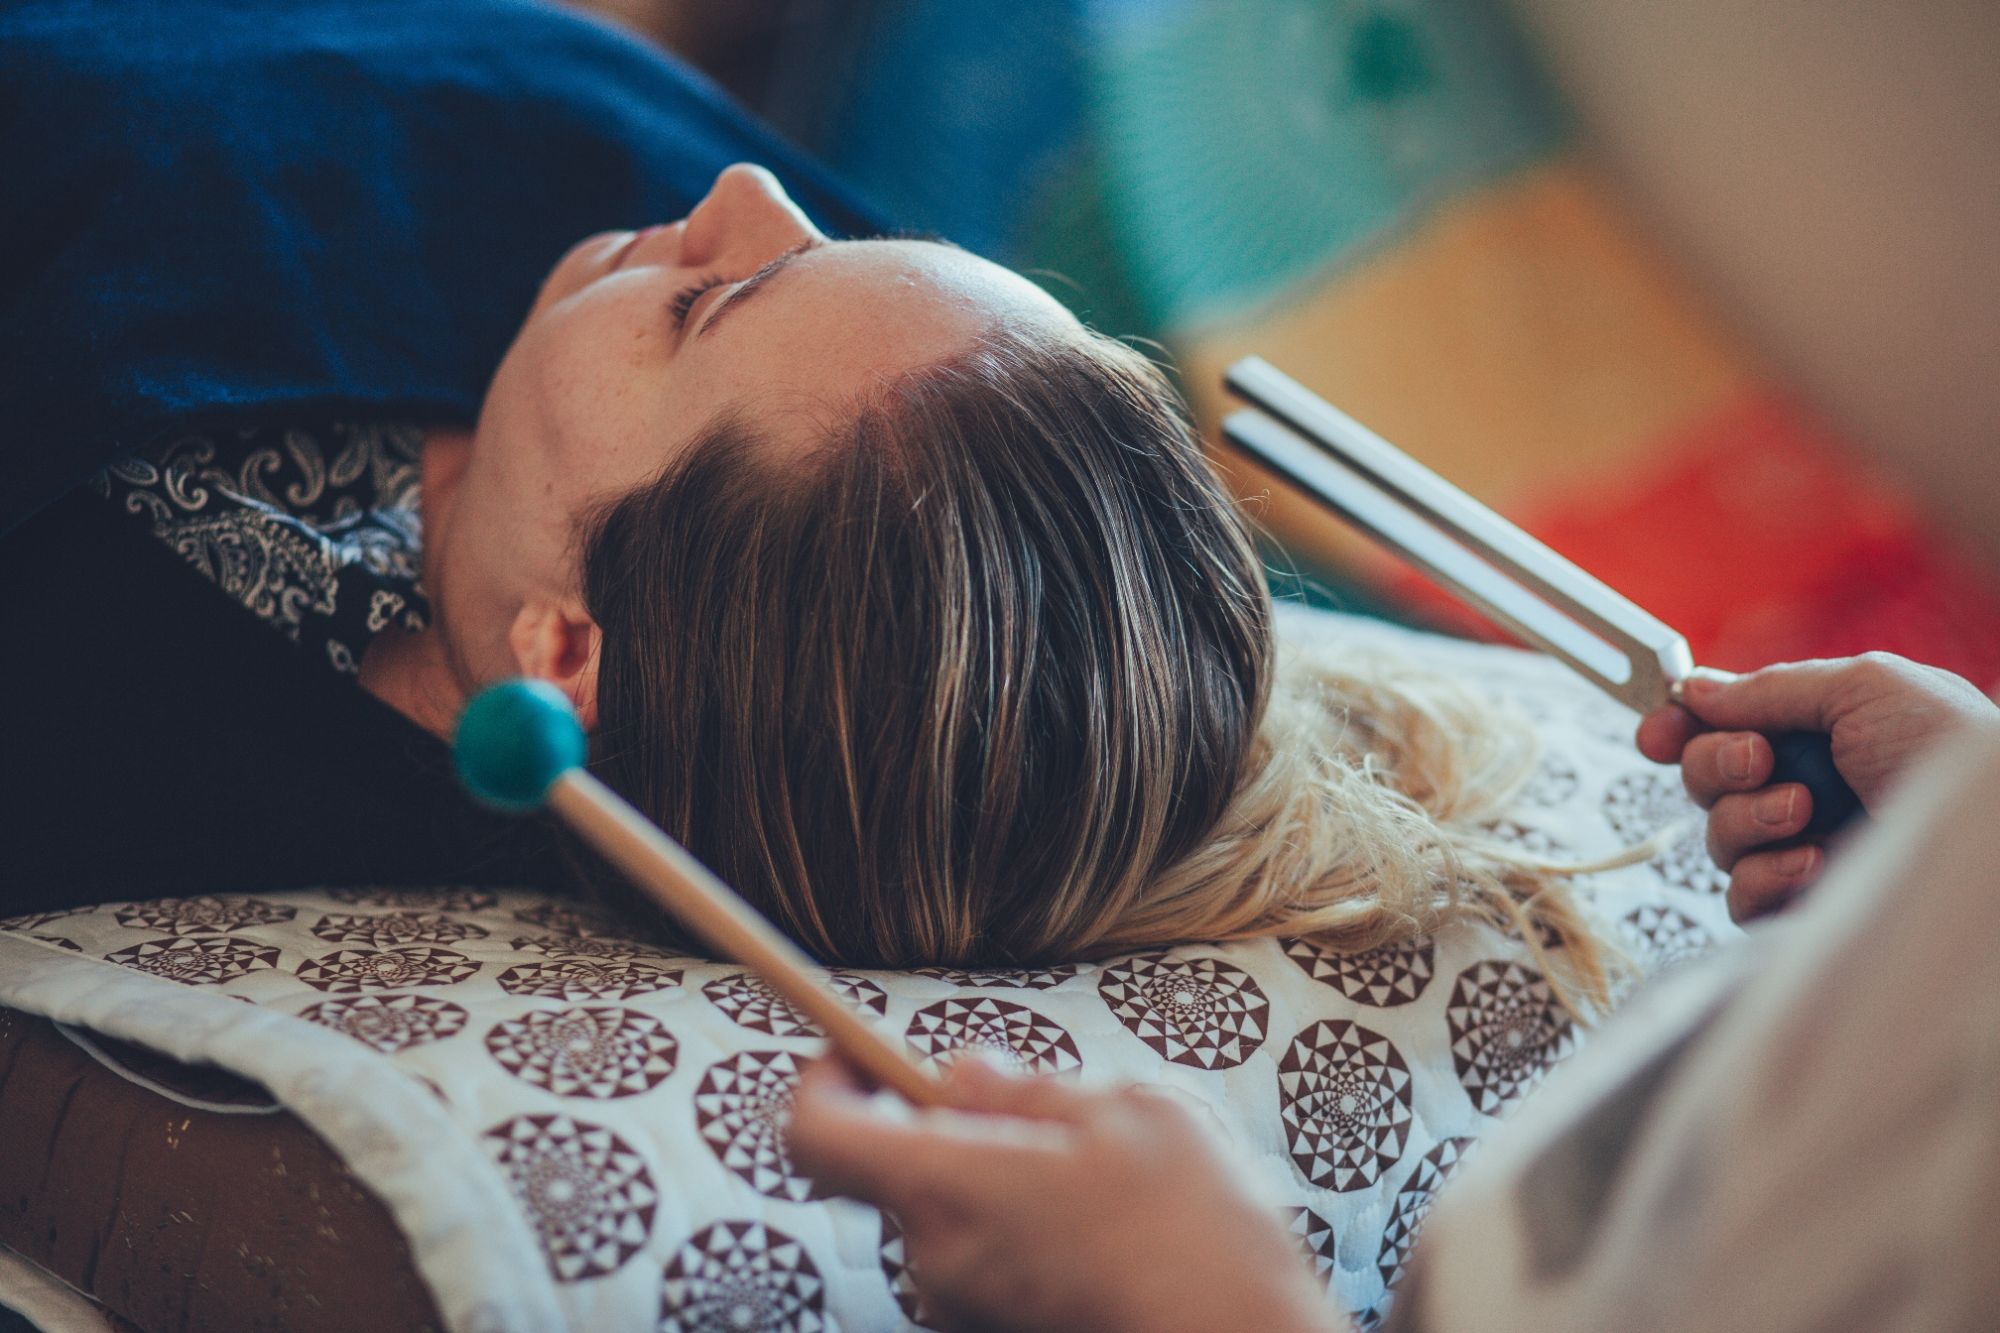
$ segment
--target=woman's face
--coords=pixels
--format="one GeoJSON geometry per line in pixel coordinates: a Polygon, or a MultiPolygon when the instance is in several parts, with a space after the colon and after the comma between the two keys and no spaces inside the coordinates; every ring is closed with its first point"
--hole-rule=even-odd
{"type": "Polygon", "coordinates": [[[1046,326],[1049,336],[1078,336],[1081,326],[1045,292],[1007,270],[945,245],[905,241],[829,242],[763,169],[740,164],[725,170],[688,218],[642,231],[599,234],[575,245],[553,269],[490,386],[468,453],[426,461],[426,580],[455,664],[470,686],[529,669],[510,637],[525,609],[565,606],[578,613],[574,520],[592,503],[630,490],[654,477],[722,412],[737,411],[778,449],[803,448],[871,383],[948,355],[991,324],[1046,326]]]}

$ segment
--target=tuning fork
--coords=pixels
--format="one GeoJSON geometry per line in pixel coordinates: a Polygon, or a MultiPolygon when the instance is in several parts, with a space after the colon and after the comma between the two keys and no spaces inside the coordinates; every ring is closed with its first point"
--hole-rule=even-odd
{"type": "MultiPolygon", "coordinates": [[[[1681,685],[1696,668],[1686,637],[1258,357],[1248,357],[1229,367],[1224,384],[1252,407],[1233,411],[1223,421],[1223,436],[1271,471],[1524,641],[1551,655],[1619,702],[1644,715],[1680,699],[1681,685]]],[[[1771,782],[1801,782],[1813,798],[1805,836],[1821,837],[1844,825],[1860,804],[1832,762],[1829,736],[1811,732],[1785,732],[1770,737],[1776,761],[1771,782]]]]}

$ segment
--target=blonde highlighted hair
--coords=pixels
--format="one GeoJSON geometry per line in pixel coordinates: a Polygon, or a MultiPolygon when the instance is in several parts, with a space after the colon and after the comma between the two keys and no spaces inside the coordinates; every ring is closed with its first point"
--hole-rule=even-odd
{"type": "Polygon", "coordinates": [[[880,966],[1029,964],[1198,940],[1310,934],[1354,950],[1430,934],[1457,918],[1480,917],[1519,932],[1537,955],[1560,943],[1559,985],[1601,999],[1609,953],[1584,922],[1557,872],[1497,840],[1483,825],[1501,813],[1535,762],[1531,734],[1466,685],[1356,654],[1279,652],[1265,577],[1244,518],[1211,472],[1179,398],[1150,361],[1098,335],[1032,341],[997,331],[965,350],[858,395],[804,456],[775,446],[741,415],[716,420],[654,480],[597,508],[579,532],[584,602],[603,631],[592,767],[827,963],[880,966]]]}

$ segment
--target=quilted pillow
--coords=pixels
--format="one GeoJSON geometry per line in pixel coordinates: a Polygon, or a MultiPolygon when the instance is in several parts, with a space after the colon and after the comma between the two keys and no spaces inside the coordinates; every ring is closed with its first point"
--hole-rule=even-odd
{"type": "MultiPolygon", "coordinates": [[[[448,1328],[890,1329],[924,1322],[893,1220],[851,1201],[824,1199],[787,1159],[784,1124],[799,1067],[820,1045],[813,1025],[739,966],[664,953],[577,904],[503,888],[452,886],[422,892],[346,888],[105,906],[7,921],[0,930],[0,1005],[251,1079],[316,1135],[384,1206],[448,1328]]],[[[1469,923],[1427,940],[1344,957],[1307,940],[1188,945],[1100,962],[1021,971],[835,972],[835,984],[926,1061],[972,1046],[1028,1071],[1165,1085],[1206,1106],[1240,1145],[1339,1305],[1368,1323],[1380,1318],[1435,1192],[1483,1135],[1584,1039],[1517,938],[1469,923]]],[[[1428,666],[1467,672],[1538,719],[1544,744],[1539,769],[1501,831],[1553,857],[1604,856],[1691,814],[1674,771],[1646,764],[1629,744],[1633,718],[1545,659],[1326,615],[1291,617],[1287,632],[1377,642],[1428,666]]],[[[1694,826],[1654,862],[1592,877],[1584,889],[1601,917],[1649,971],[1705,949],[1732,929],[1694,826]]]]}

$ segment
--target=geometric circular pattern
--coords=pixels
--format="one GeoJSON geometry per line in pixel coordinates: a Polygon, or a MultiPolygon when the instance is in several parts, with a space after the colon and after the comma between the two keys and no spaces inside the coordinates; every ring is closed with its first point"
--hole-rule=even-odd
{"type": "Polygon", "coordinates": [[[640,1154],[611,1130],[556,1113],[518,1116],[485,1132],[486,1147],[506,1173],[535,1228],[557,1281],[572,1282],[613,1272],[647,1242],[658,1197],[650,1174],[640,1154]]]}
{"type": "Polygon", "coordinates": [[[306,962],[296,971],[300,979],[318,989],[332,993],[348,993],[418,986],[459,984],[479,972],[479,964],[452,950],[427,945],[413,945],[380,950],[343,949],[306,962]]]}
{"type": "Polygon", "coordinates": [[[1481,828],[1493,838],[1536,857],[1556,859],[1573,855],[1567,845],[1560,839],[1546,830],[1515,819],[1498,819],[1484,822],[1481,828]]]}
{"type": "Polygon", "coordinates": [[[744,1051],[724,1058],[706,1070],[693,1096],[697,1131],[723,1166],[769,1197],[800,1203],[816,1197],[810,1180],[794,1173],[785,1150],[785,1131],[799,1074],[798,1061],[791,1051],[744,1051]]]}
{"type": "Polygon", "coordinates": [[[799,1241],[772,1227],[756,1221],[722,1221],[705,1228],[677,1247],[665,1270],[658,1326],[662,1333],[817,1333],[833,1328],[824,1311],[825,1281],[799,1241]]]}
{"type": "Polygon", "coordinates": [[[616,1007],[576,1008],[558,1011],[538,1010],[496,1024],[486,1035],[485,1044],[496,1061],[516,1077],[559,1096],[610,1099],[645,1093],[673,1073],[679,1044],[655,1017],[616,1007]]]}
{"type": "Polygon", "coordinates": [[[903,1232],[893,1217],[885,1211],[880,1214],[881,1228],[878,1252],[883,1272],[890,1290],[906,1320],[920,1328],[925,1327],[932,1314],[918,1289],[907,1258],[903,1232]]]}
{"type": "Polygon", "coordinates": [[[1315,1278],[1323,1290],[1331,1294],[1335,1277],[1337,1247],[1334,1227],[1315,1211],[1302,1205],[1284,1208],[1283,1214],[1289,1225],[1289,1230],[1301,1254],[1311,1266],[1315,1278]]]}
{"type": "Polygon", "coordinates": [[[408,910],[439,912],[486,910],[497,906],[497,895],[489,890],[465,887],[407,888],[365,888],[342,887],[326,890],[328,896],[345,904],[408,910]]]}
{"type": "Polygon", "coordinates": [[[1709,931],[1685,913],[1670,906],[1649,904],[1636,909],[1622,919],[1630,935],[1636,938],[1656,971],[1703,956],[1715,947],[1715,939],[1709,931]]]}
{"type": "Polygon", "coordinates": [[[254,899],[225,899],[204,896],[184,899],[171,899],[131,904],[117,909],[115,918],[119,924],[136,929],[149,929],[173,935],[218,934],[243,928],[281,923],[292,920],[298,911],[294,906],[273,904],[254,899]]]}
{"type": "Polygon", "coordinates": [[[1545,808],[1557,807],[1569,801],[1578,790],[1581,779],[1576,765],[1565,756],[1550,753],[1543,756],[1538,766],[1521,791],[1521,797],[1528,803],[1545,808]]]}
{"type": "Polygon", "coordinates": [[[462,1030],[467,1022],[467,1011],[450,1001],[414,994],[386,995],[364,995],[321,1001],[302,1011],[299,1017],[342,1033],[387,1055],[415,1045],[450,1037],[462,1030]]]}
{"type": "Polygon", "coordinates": [[[1106,969],[1099,981],[1099,994],[1123,1024],[1155,1051],[1172,1062],[1210,1070],[1239,1066],[1262,1045],[1268,1033],[1269,1003],[1261,987],[1244,970],[1215,957],[1175,959],[1163,953],[1134,956],[1106,969]]]}
{"type": "Polygon", "coordinates": [[[946,1066],[957,1052],[970,1050],[992,1057],[996,1063],[1022,1072],[1040,1074],[1063,1073],[1081,1068],[1082,1058],[1068,1031],[1024,1005],[988,996],[950,998],[924,1007],[913,1015],[905,1035],[909,1043],[932,1069],[946,1066]]]}
{"type": "Polygon", "coordinates": [[[820,1030],[808,1017],[775,991],[767,981],[751,973],[736,973],[712,980],[703,986],[702,993],[720,1011],[741,1027],[775,1037],[811,1037],[821,1035],[820,1030]]]}
{"type": "Polygon", "coordinates": [[[1645,771],[1621,775],[1606,786],[1602,813],[1616,834],[1629,843],[1638,843],[1679,821],[1691,821],[1687,832],[1649,863],[1670,883],[1695,892],[1725,893],[1730,879],[1710,860],[1701,823],[1693,818],[1698,812],[1677,781],[1660,773],[1645,771]]]}
{"type": "Polygon", "coordinates": [[[621,961],[642,957],[665,959],[672,956],[665,951],[650,945],[615,937],[565,934],[545,934],[537,936],[517,937],[511,941],[512,947],[519,951],[555,957],[579,957],[621,961]]]}
{"type": "Polygon", "coordinates": [[[1454,1068],[1478,1112],[1495,1114],[1538,1082],[1552,1067],[1575,1049],[1574,1027],[1541,974],[1514,961],[1490,960],[1475,963],[1458,975],[1446,1010],[1454,1068]]]}
{"type": "Polygon", "coordinates": [[[64,908],[55,910],[41,911],[0,918],[0,931],[19,932],[32,931],[53,921],[77,914],[87,909],[79,908],[64,908]]]}
{"type": "Polygon", "coordinates": [[[326,914],[310,928],[315,936],[330,943],[356,943],[381,948],[405,944],[448,944],[470,939],[486,939],[487,931],[481,927],[435,913],[398,912],[384,915],[326,914]]]}
{"type": "Polygon", "coordinates": [[[220,984],[256,970],[276,968],[280,949],[225,937],[204,938],[179,937],[143,942],[106,955],[108,961],[190,986],[220,984]]]}
{"type": "Polygon", "coordinates": [[[587,1000],[616,1001],[651,993],[680,983],[682,972],[636,961],[605,961],[583,958],[564,958],[541,964],[521,964],[507,969],[497,978],[502,989],[519,996],[557,999],[572,1003],[587,1000]]]}
{"type": "Polygon", "coordinates": [[[1339,953],[1308,937],[1283,941],[1283,952],[1313,979],[1334,988],[1351,1001],[1382,1009],[1408,1004],[1421,996],[1433,976],[1435,948],[1429,939],[1416,939],[1386,944],[1356,953],[1339,953]]]}
{"type": "Polygon", "coordinates": [[[549,900],[512,912],[513,918],[520,923],[558,934],[580,936],[602,936],[617,934],[620,924],[611,914],[594,907],[570,901],[549,900]]]}
{"type": "Polygon", "coordinates": [[[1049,989],[1076,975],[1079,970],[1078,964],[1061,964],[1050,967],[1033,969],[965,969],[935,966],[912,969],[912,974],[940,980],[951,984],[970,988],[1049,989]]]}
{"type": "Polygon", "coordinates": [[[841,995],[853,1006],[878,1018],[887,1014],[888,996],[881,986],[865,977],[840,971],[826,973],[826,981],[831,988],[841,995]]]}
{"type": "Polygon", "coordinates": [[[1290,1155],[1301,1173],[1313,1184],[1343,1193],[1372,1185],[1403,1153],[1412,1121],[1411,1074],[1401,1055],[1385,1036],[1344,1020],[1321,1020],[1295,1037],[1278,1067],[1281,1118],[1286,1128],[1290,1155]]]}
{"type": "Polygon", "coordinates": [[[1393,1293],[1439,1188],[1458,1165],[1474,1141],[1468,1137],[1446,1138],[1424,1154],[1396,1195],[1385,1231],[1378,1264],[1386,1292],[1393,1293]]]}

